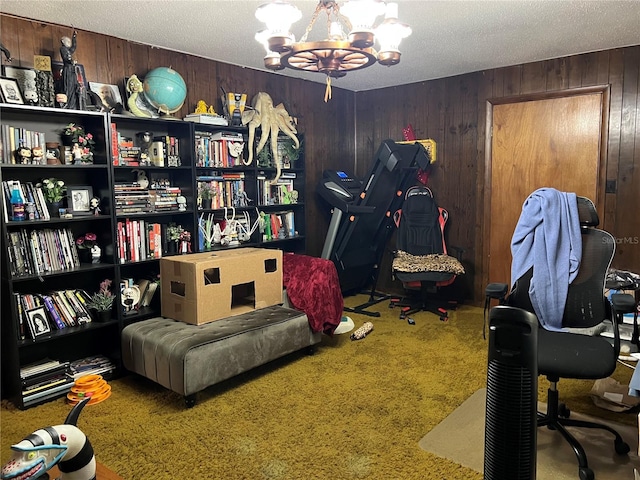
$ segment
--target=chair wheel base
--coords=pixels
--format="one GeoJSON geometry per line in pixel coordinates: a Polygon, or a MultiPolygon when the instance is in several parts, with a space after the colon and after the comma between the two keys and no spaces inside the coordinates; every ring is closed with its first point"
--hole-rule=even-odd
{"type": "Polygon", "coordinates": [[[614,444],[614,446],[615,450],[618,455],[625,455],[629,453],[630,451],[630,446],[625,442],[616,440],[614,444]]]}
{"type": "Polygon", "coordinates": [[[594,480],[595,476],[593,470],[589,469],[591,468],[579,468],[579,476],[580,480],[594,480]]]}

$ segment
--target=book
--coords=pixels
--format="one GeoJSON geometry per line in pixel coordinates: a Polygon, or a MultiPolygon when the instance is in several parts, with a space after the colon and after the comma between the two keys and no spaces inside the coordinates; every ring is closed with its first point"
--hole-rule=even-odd
{"type": "Polygon", "coordinates": [[[196,114],[194,113],[186,115],[183,119],[184,121],[188,121],[207,124],[215,125],[228,126],[228,120],[221,116],[213,114],[196,114]]]}

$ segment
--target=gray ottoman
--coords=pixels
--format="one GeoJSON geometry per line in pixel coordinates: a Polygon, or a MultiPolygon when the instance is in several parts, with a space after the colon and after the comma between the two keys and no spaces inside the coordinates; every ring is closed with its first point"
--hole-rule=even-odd
{"type": "Polygon", "coordinates": [[[321,332],[316,333],[311,330],[305,313],[279,306],[272,306],[198,326],[161,317],[157,317],[132,324],[124,328],[121,336],[123,361],[125,368],[150,379],[184,396],[187,407],[195,406],[195,394],[205,388],[295,351],[315,345],[321,340],[321,332]]]}

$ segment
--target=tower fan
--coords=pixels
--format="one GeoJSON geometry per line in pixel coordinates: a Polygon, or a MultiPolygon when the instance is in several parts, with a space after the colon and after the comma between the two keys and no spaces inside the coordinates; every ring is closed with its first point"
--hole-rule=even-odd
{"type": "Polygon", "coordinates": [[[527,311],[507,306],[498,306],[491,309],[490,318],[485,428],[484,473],[484,480],[533,480],[536,476],[537,379],[537,342],[538,322],[536,316],[527,311]]]}

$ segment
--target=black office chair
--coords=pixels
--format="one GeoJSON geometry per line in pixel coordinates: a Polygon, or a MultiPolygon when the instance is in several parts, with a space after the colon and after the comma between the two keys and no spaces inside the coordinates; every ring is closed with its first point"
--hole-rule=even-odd
{"type": "MultiPolygon", "coordinates": [[[[557,384],[561,378],[594,380],[608,377],[614,372],[620,348],[618,325],[634,300],[627,295],[613,295],[613,306],[604,295],[606,274],[615,251],[615,240],[609,233],[595,228],[599,221],[594,205],[588,198],[577,197],[582,243],[581,263],[576,277],[569,286],[563,317],[563,328],[567,327],[570,331],[553,331],[540,327],[538,333],[538,374],[546,376],[550,383],[548,391],[547,410],[545,414],[538,413],[538,426],[545,426],[560,433],[574,450],[579,466],[579,479],[584,480],[594,480],[594,472],[589,468],[586,453],[581,445],[565,427],[580,427],[604,429],[614,435],[614,446],[617,454],[624,455],[630,451],[629,446],[615,430],[606,425],[569,418],[570,410],[559,399],[557,384]],[[612,321],[614,334],[613,342],[601,336],[578,333],[576,329],[591,329],[598,326],[605,319],[612,321]]],[[[535,312],[529,296],[529,287],[535,273],[533,267],[516,281],[510,294],[501,302],[507,305],[496,308],[524,309],[529,312],[535,312]]],[[[502,290],[506,292],[506,285],[492,284],[486,288],[488,293],[502,290]]]]}
{"type": "Polygon", "coordinates": [[[436,314],[445,322],[448,318],[448,310],[456,308],[457,302],[443,299],[439,293],[439,288],[449,285],[460,275],[464,273],[464,268],[458,258],[449,255],[444,235],[445,226],[448,219],[448,212],[437,205],[429,188],[423,185],[416,185],[407,190],[402,208],[393,216],[397,227],[396,250],[392,264],[392,275],[401,281],[406,289],[419,291],[419,295],[391,299],[389,308],[400,307],[400,318],[403,319],[416,312],[423,310],[436,314]]]}

